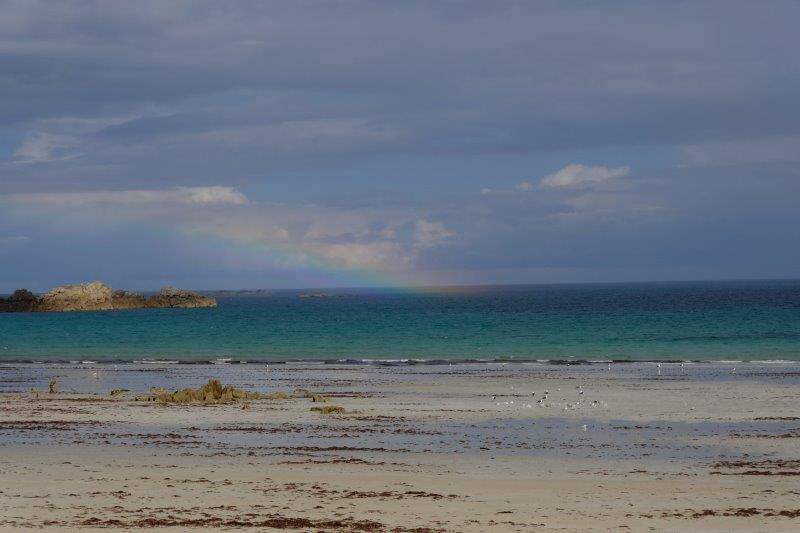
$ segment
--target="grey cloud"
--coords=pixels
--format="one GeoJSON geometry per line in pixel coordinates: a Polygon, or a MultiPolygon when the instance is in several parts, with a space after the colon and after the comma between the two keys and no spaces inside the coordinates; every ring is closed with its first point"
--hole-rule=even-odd
{"type": "Polygon", "coordinates": [[[688,146],[683,149],[684,157],[687,164],[700,166],[715,165],[728,165],[785,162],[800,162],[800,136],[777,136],[737,141],[698,144],[688,146]]]}
{"type": "MultiPolygon", "coordinates": [[[[575,5],[504,3],[489,8],[473,5],[445,8],[417,2],[398,9],[387,4],[198,3],[191,12],[159,2],[94,6],[27,3],[10,4],[0,54],[3,77],[0,122],[42,136],[31,121],[64,116],[100,117],[125,112],[139,117],[98,134],[103,142],[88,142],[84,163],[145,166],[163,140],[201,131],[213,135],[271,122],[359,120],[378,131],[393,132],[391,141],[377,145],[367,139],[362,151],[382,153],[502,152],[725,140],[744,135],[782,134],[796,126],[790,114],[799,80],[777,67],[790,57],[781,53],[796,4],[780,2],[775,9],[752,13],[751,4],[738,2],[686,4],[607,2],[575,5]],[[749,17],[758,16],[774,30],[765,34],[748,23],[749,17]]],[[[203,156],[203,138],[163,150],[160,156],[177,172],[195,170],[186,160],[203,156]]],[[[321,157],[312,145],[290,153],[268,146],[259,149],[272,159],[295,157],[297,153],[321,157]]],[[[256,151],[244,149],[236,154],[244,171],[263,163],[256,151]]],[[[341,164],[334,154],[322,154],[319,165],[341,164]]]]}
{"type": "MultiPolygon", "coordinates": [[[[517,271],[590,270],[662,275],[673,265],[682,272],[791,273],[797,259],[791,232],[800,222],[791,201],[798,196],[797,142],[800,82],[795,57],[800,4],[778,0],[765,6],[746,1],[424,2],[193,2],[191,7],[156,0],[131,3],[7,1],[0,22],[0,195],[33,198],[89,199],[55,222],[47,204],[0,213],[0,235],[31,237],[0,258],[20,276],[32,271],[54,280],[45,257],[85,246],[86,256],[63,267],[70,275],[95,271],[93,250],[112,245],[121,256],[134,246],[165,258],[163,269],[138,263],[152,281],[169,271],[187,279],[230,280],[242,273],[302,271],[307,281],[320,280],[302,254],[374,265],[394,263],[408,271],[477,272],[517,271]],[[572,162],[607,166],[606,178],[625,165],[636,170],[631,177],[589,181],[588,187],[540,187],[541,179],[572,162]],[[221,187],[230,200],[200,207],[176,199],[200,187],[221,187]],[[292,266],[275,264],[258,243],[298,245],[292,266]],[[143,195],[150,199],[167,191],[169,210],[132,202],[143,195]],[[203,257],[209,264],[192,266],[192,257],[203,257]]],[[[119,272],[135,275],[137,260],[130,256],[119,272]]],[[[588,185],[578,172],[566,184],[588,185]]]]}

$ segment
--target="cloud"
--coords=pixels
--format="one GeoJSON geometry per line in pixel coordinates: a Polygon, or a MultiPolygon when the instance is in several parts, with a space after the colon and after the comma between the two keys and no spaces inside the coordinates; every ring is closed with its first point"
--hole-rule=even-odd
{"type": "MultiPolygon", "coordinates": [[[[193,9],[160,0],[105,5],[89,2],[7,1],[0,24],[0,235],[31,235],[32,254],[15,254],[16,246],[4,246],[3,275],[21,278],[38,268],[43,283],[63,276],[66,255],[76,277],[93,272],[113,255],[124,272],[206,271],[211,286],[244,283],[238,264],[254,271],[272,261],[306,266],[316,261],[381,268],[521,268],[600,263],[621,252],[632,265],[657,253],[662,264],[694,265],[707,260],[723,275],[734,264],[718,244],[736,242],[746,261],[784,263],[774,273],[795,274],[798,183],[796,166],[772,162],[797,162],[800,77],[793,71],[800,3],[787,0],[757,11],[745,0],[682,2],[546,2],[350,3],[297,2],[288,10],[269,2],[197,3],[193,9]],[[616,161],[647,170],[647,179],[624,182],[616,161]],[[688,235],[699,240],[691,251],[681,244],[688,235]],[[665,211],[646,213],[647,205],[664,205],[665,211]],[[218,262],[221,247],[235,261],[218,262]],[[586,246],[597,246],[597,255],[586,255],[586,246]],[[170,267],[162,251],[174,252],[170,267]]],[[[263,284],[301,283],[294,272],[284,271],[282,280],[264,273],[263,284]]]]}
{"type": "MultiPolygon", "coordinates": [[[[553,173],[542,178],[539,183],[539,187],[545,189],[575,189],[587,187],[591,185],[629,176],[631,171],[629,167],[622,167],[612,168],[604,166],[588,166],[572,163],[553,173]]],[[[506,195],[516,193],[526,193],[534,191],[537,187],[530,181],[524,180],[519,182],[510,189],[500,189],[484,188],[480,191],[482,195],[506,195]]]]}
{"type": "Polygon", "coordinates": [[[800,162],[800,136],[771,136],[766,138],[714,143],[706,143],[687,146],[683,150],[684,159],[687,165],[700,166],[707,166],[786,162],[800,162]]]}
{"type": "MultiPolygon", "coordinates": [[[[459,175],[459,164],[481,153],[497,157],[542,154],[556,150],[623,150],[643,146],[714,142],[794,131],[800,80],[787,71],[798,36],[789,21],[797,20],[800,6],[784,1],[753,25],[749,3],[733,0],[724,11],[705,1],[696,9],[669,2],[491,3],[460,3],[448,7],[414,2],[397,9],[387,3],[334,5],[307,2],[285,11],[268,2],[236,3],[223,12],[207,3],[191,11],[156,0],[104,7],[84,2],[65,2],[56,9],[51,3],[33,0],[4,5],[0,62],[0,128],[18,138],[30,135],[16,153],[17,168],[68,157],[71,163],[32,178],[30,169],[0,176],[20,190],[34,178],[47,191],[72,179],[82,188],[108,187],[109,169],[113,169],[116,189],[182,185],[182,175],[207,183],[227,171],[251,180],[274,179],[308,170],[370,172],[360,167],[367,155],[386,168],[403,160],[423,168],[428,157],[444,170],[438,176],[459,175]],[[715,40],[708,42],[707,30],[715,27],[715,40]],[[45,137],[61,133],[73,139],[45,137]]],[[[515,174],[531,162],[520,161],[515,174]]]]}
{"type": "Polygon", "coordinates": [[[225,186],[206,186],[204,187],[178,187],[169,189],[69,192],[41,193],[23,193],[0,196],[0,201],[21,204],[66,206],[85,205],[128,205],[161,204],[208,205],[243,205],[248,203],[247,197],[236,189],[225,186]]]}
{"type": "Polygon", "coordinates": [[[414,245],[420,248],[428,248],[437,246],[441,244],[456,234],[447,228],[441,223],[421,219],[416,221],[415,225],[414,240],[414,245]]]}
{"type": "Polygon", "coordinates": [[[414,257],[409,251],[396,242],[384,241],[366,243],[353,242],[347,243],[325,244],[309,244],[304,247],[308,254],[312,254],[311,262],[313,263],[313,257],[321,257],[327,262],[332,263],[341,268],[358,269],[403,270],[412,265],[414,257]]]}
{"type": "Polygon", "coordinates": [[[29,236],[23,236],[13,235],[11,236],[0,236],[0,245],[9,244],[18,244],[28,242],[31,240],[29,236]]]}
{"type": "Polygon", "coordinates": [[[20,164],[31,164],[48,163],[70,159],[80,156],[74,149],[79,145],[79,141],[74,137],[66,135],[53,134],[49,133],[36,133],[27,136],[23,141],[19,148],[13,154],[15,163],[20,164]]]}
{"type": "Polygon", "coordinates": [[[256,261],[263,261],[262,266],[305,268],[319,266],[328,269],[331,265],[345,270],[354,269],[400,271],[412,269],[420,256],[443,244],[456,234],[440,221],[421,216],[414,209],[359,208],[328,207],[309,204],[250,202],[244,194],[231,187],[211,186],[140,190],[28,193],[0,196],[0,203],[8,208],[1,212],[13,223],[33,223],[35,228],[48,227],[48,232],[56,231],[65,238],[89,231],[120,231],[122,227],[138,231],[174,233],[177,238],[212,246],[213,241],[239,245],[244,262],[251,265],[256,261]],[[32,215],[32,206],[45,211],[46,217],[32,215]],[[53,220],[59,220],[57,227],[50,227],[53,220]],[[219,209],[197,209],[216,205],[219,209]]]}
{"type": "Polygon", "coordinates": [[[603,214],[636,213],[645,214],[663,211],[663,207],[652,203],[634,194],[624,193],[588,193],[566,198],[563,203],[570,207],[571,211],[558,213],[553,216],[568,216],[576,214],[592,214],[596,215],[603,214]]]}
{"type": "Polygon", "coordinates": [[[315,256],[342,268],[357,269],[371,269],[395,271],[402,271],[414,267],[419,255],[426,250],[440,246],[456,234],[439,222],[420,219],[413,222],[408,222],[384,228],[377,232],[351,232],[346,235],[330,236],[326,239],[308,239],[295,243],[298,249],[311,255],[308,261],[313,263],[315,256]],[[338,242],[344,237],[346,242],[338,242]],[[410,227],[410,233],[405,230],[410,227]]]}
{"type": "Polygon", "coordinates": [[[295,206],[280,204],[254,205],[223,214],[215,215],[204,214],[201,220],[196,218],[185,222],[193,235],[209,235],[229,241],[245,243],[279,251],[275,258],[276,262],[284,266],[309,266],[322,263],[327,266],[332,265],[345,269],[400,271],[411,269],[422,254],[447,242],[455,233],[440,222],[417,217],[413,212],[395,212],[384,210],[327,208],[313,205],[295,206]]]}
{"type": "Polygon", "coordinates": [[[612,168],[604,166],[588,166],[572,163],[555,172],[544,177],[540,182],[540,186],[544,188],[579,188],[592,184],[605,182],[610,180],[630,176],[630,167],[622,167],[612,168]]]}
{"type": "Polygon", "coordinates": [[[518,193],[525,193],[533,191],[535,187],[531,182],[525,180],[518,183],[512,188],[508,189],[502,188],[482,188],[480,191],[481,195],[506,195],[518,193]]]}

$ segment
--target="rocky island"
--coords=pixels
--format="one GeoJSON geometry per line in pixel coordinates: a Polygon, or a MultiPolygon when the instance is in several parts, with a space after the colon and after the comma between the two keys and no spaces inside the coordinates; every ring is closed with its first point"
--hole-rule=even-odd
{"type": "Polygon", "coordinates": [[[39,297],[26,289],[18,289],[8,298],[0,298],[0,312],[57,312],[132,309],[143,308],[190,308],[213,307],[217,305],[215,298],[166,286],[157,294],[150,296],[114,289],[100,282],[60,286],[39,297]]]}

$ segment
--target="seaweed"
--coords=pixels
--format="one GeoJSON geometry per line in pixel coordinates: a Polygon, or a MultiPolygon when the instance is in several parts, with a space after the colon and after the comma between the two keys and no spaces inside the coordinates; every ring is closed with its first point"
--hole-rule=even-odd
{"type": "Polygon", "coordinates": [[[166,392],[140,396],[135,399],[141,401],[153,401],[162,404],[192,404],[209,405],[234,403],[240,400],[256,400],[266,398],[266,396],[256,392],[250,392],[239,389],[232,385],[222,386],[218,379],[211,379],[198,389],[186,388],[178,390],[171,393],[166,392]]]}
{"type": "Polygon", "coordinates": [[[342,406],[328,405],[330,406],[318,407],[313,407],[309,410],[313,412],[318,412],[322,414],[340,414],[345,412],[345,410],[342,406]]]}

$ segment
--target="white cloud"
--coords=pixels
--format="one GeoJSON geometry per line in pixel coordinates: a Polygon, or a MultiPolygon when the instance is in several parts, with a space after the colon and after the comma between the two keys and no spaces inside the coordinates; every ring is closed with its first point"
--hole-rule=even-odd
{"type": "Polygon", "coordinates": [[[373,269],[391,271],[400,271],[413,267],[419,256],[427,250],[439,246],[455,234],[440,222],[415,217],[413,213],[384,210],[339,209],[312,205],[296,206],[281,204],[253,204],[224,214],[205,214],[183,224],[192,228],[191,233],[213,236],[227,241],[248,243],[277,251],[276,261],[283,266],[307,266],[322,263],[348,269],[373,269]]]}
{"type": "Polygon", "coordinates": [[[400,243],[387,241],[377,241],[366,243],[355,242],[328,244],[310,244],[305,247],[308,252],[314,255],[343,268],[366,269],[389,269],[393,270],[406,268],[412,264],[415,256],[411,254],[400,243]]]}
{"type": "Polygon", "coordinates": [[[630,175],[630,167],[622,167],[612,168],[604,166],[588,166],[572,163],[553,173],[546,176],[540,181],[540,185],[545,188],[576,188],[585,186],[594,183],[599,183],[618,178],[626,177],[630,175]]]}
{"type": "MultiPolygon", "coordinates": [[[[613,168],[604,166],[588,166],[572,163],[553,173],[542,178],[539,183],[539,187],[547,189],[571,189],[584,188],[590,185],[609,181],[615,179],[630,176],[630,168],[626,166],[613,168]]],[[[498,189],[484,188],[479,192],[483,195],[505,195],[517,193],[527,193],[535,190],[536,186],[530,180],[523,180],[514,185],[512,189],[498,189]]]]}
{"type": "Polygon", "coordinates": [[[249,201],[244,194],[233,188],[221,186],[211,186],[207,187],[180,187],[172,191],[177,201],[192,204],[218,204],[241,205],[245,204],[249,201]]]}
{"type": "Polygon", "coordinates": [[[449,238],[456,234],[449,230],[441,223],[420,219],[415,222],[414,243],[416,247],[423,248],[429,248],[439,245],[449,238]]]}
{"type": "Polygon", "coordinates": [[[61,193],[25,193],[0,196],[0,201],[23,204],[68,206],[66,205],[128,205],[151,204],[220,205],[245,205],[248,201],[246,196],[234,188],[223,186],[207,186],[205,187],[180,187],[168,189],[151,189],[108,191],[65,192],[61,193]]]}
{"type": "Polygon", "coordinates": [[[18,164],[29,164],[46,163],[71,159],[79,155],[75,150],[79,144],[76,138],[66,135],[46,133],[36,133],[27,136],[23,141],[21,145],[13,154],[14,162],[18,164]]]}
{"type": "Polygon", "coordinates": [[[311,205],[294,205],[248,201],[242,193],[231,187],[216,186],[142,190],[12,194],[0,197],[0,203],[9,206],[8,213],[31,219],[31,208],[38,207],[48,213],[48,220],[58,216],[65,231],[71,231],[71,221],[77,221],[79,228],[87,216],[99,224],[145,224],[151,227],[161,227],[177,233],[194,242],[212,240],[236,244],[243,261],[276,265],[283,267],[312,267],[320,265],[334,265],[344,269],[382,270],[399,272],[413,268],[420,256],[429,250],[441,245],[455,234],[441,222],[420,216],[412,210],[394,209],[351,209],[311,205]],[[222,205],[226,209],[203,209],[186,207],[222,205]]]}

